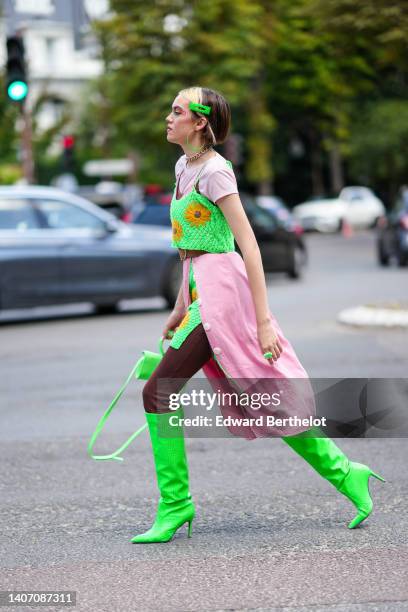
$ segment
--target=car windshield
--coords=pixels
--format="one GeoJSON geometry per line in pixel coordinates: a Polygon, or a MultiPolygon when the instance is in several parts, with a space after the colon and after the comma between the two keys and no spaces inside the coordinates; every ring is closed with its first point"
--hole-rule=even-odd
{"type": "Polygon", "coordinates": [[[368,197],[372,195],[371,194],[370,190],[364,187],[358,187],[354,188],[346,188],[343,190],[342,197],[344,197],[348,199],[363,199],[368,197]]]}

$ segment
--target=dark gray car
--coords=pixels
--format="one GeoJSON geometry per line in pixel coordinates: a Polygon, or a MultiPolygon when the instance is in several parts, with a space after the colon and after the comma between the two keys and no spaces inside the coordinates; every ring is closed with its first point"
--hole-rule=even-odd
{"type": "Polygon", "coordinates": [[[167,228],[129,225],[121,222],[95,205],[75,195],[47,187],[0,187],[0,309],[20,308],[87,301],[96,305],[100,312],[114,309],[119,300],[127,298],[162,296],[170,307],[174,305],[181,280],[182,270],[177,250],[171,247],[171,230],[167,228]]]}
{"type": "Polygon", "coordinates": [[[395,258],[399,266],[403,267],[408,265],[408,188],[403,187],[392,210],[378,220],[377,225],[377,258],[380,265],[385,266],[389,265],[391,258],[395,258]]]}

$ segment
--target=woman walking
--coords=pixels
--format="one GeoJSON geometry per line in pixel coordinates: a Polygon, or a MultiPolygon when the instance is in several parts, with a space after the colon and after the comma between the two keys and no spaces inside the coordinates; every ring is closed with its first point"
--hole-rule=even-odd
{"type": "MultiPolygon", "coordinates": [[[[149,530],[132,538],[133,543],[168,542],[180,527],[187,523],[190,537],[195,508],[189,488],[189,476],[182,424],[177,421],[184,414],[181,406],[175,411],[169,407],[169,395],[179,392],[188,380],[201,369],[210,380],[228,381],[258,379],[274,384],[279,379],[279,389],[286,381],[292,400],[278,410],[279,416],[310,415],[314,410],[308,376],[268,306],[266,284],[259,247],[239,197],[235,176],[230,162],[214,150],[213,146],[224,143],[229,132],[231,115],[229,104],[219,92],[206,88],[193,87],[179,91],[167,119],[167,139],[185,150],[175,166],[176,182],[170,209],[173,234],[172,245],[178,249],[183,269],[183,279],[175,306],[165,325],[163,336],[172,340],[160,363],[144,386],[143,403],[149,429],[160,497],[155,521],[149,530]],[[239,246],[242,256],[235,249],[234,238],[239,246]],[[301,382],[300,389],[296,389],[295,381],[301,382]]],[[[372,512],[372,502],[368,487],[370,475],[384,481],[366,465],[350,461],[340,448],[317,427],[303,426],[255,426],[230,428],[233,434],[248,439],[278,436],[355,505],[357,513],[347,527],[354,528],[372,512]]],[[[242,409],[236,407],[228,410],[221,408],[223,413],[242,414],[242,409]]]]}

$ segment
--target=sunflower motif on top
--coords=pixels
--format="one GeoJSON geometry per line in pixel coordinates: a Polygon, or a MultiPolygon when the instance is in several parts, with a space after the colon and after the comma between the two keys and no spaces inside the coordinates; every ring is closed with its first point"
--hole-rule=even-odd
{"type": "Polygon", "coordinates": [[[181,322],[176,329],[177,330],[184,328],[187,324],[189,322],[190,314],[191,313],[187,312],[181,322]]]}
{"type": "Polygon", "coordinates": [[[211,217],[211,211],[204,206],[200,202],[193,201],[187,207],[184,214],[186,221],[192,225],[197,226],[201,226],[207,224],[211,217]]]}
{"type": "Polygon", "coordinates": [[[192,301],[194,301],[196,300],[198,296],[197,290],[194,286],[191,291],[191,297],[192,301]]]}
{"type": "Polygon", "coordinates": [[[172,221],[172,227],[173,241],[178,242],[181,238],[183,234],[183,230],[181,225],[177,220],[173,220],[175,221],[172,221]]]}

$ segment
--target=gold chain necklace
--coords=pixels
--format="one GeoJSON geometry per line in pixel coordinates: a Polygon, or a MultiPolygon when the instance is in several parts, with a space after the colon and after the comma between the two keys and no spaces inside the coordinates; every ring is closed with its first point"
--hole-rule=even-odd
{"type": "Polygon", "coordinates": [[[210,145],[205,145],[198,153],[190,157],[187,157],[187,163],[188,163],[197,159],[198,159],[208,151],[213,149],[212,145],[208,144],[210,145]]]}

